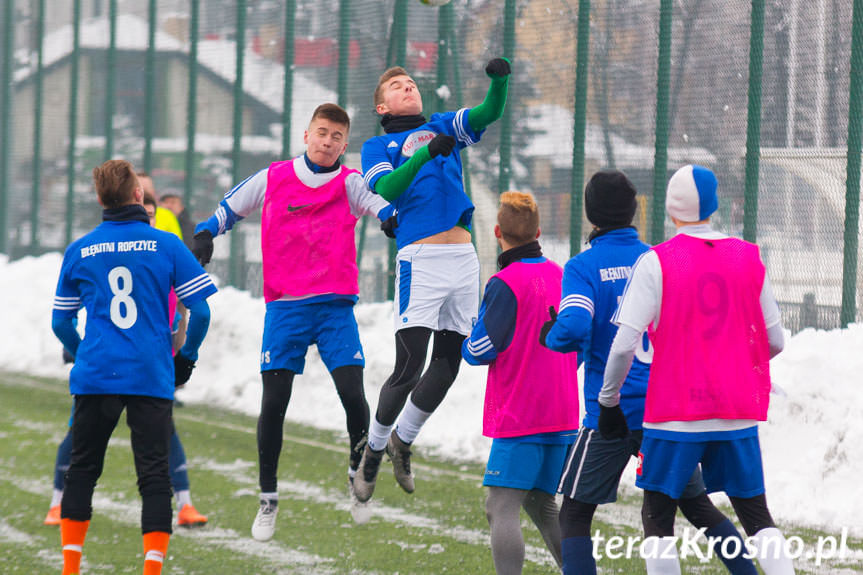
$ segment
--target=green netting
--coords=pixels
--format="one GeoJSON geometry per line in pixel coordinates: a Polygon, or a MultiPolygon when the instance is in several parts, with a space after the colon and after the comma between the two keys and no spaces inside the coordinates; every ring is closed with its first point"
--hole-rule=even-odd
{"type": "MultiPolygon", "coordinates": [[[[11,99],[0,94],[10,137],[0,148],[9,160],[2,181],[5,252],[14,256],[60,249],[96,224],[100,216],[90,184],[90,170],[110,155],[124,157],[153,176],[158,192],[183,195],[195,222],[207,218],[231,186],[277,159],[303,152],[303,131],[314,108],[323,101],[338,101],[351,112],[352,130],[346,163],[358,169],[361,143],[380,129],[370,99],[379,74],[390,64],[403,64],[419,82],[427,114],[479,104],[489,83],[482,70],[487,60],[509,50],[515,66],[508,102],[509,132],[500,121],[465,156],[467,184],[477,207],[475,237],[485,279],[495,270],[496,247],[492,236],[498,192],[504,188],[532,191],[539,200],[545,250],[560,263],[582,248],[590,225],[583,219],[579,237],[572,237],[571,202],[583,182],[573,182],[575,97],[579,7],[590,5],[583,179],[603,166],[626,170],[642,195],[636,223],[644,239],[673,234],[670,222],[652,223],[654,185],[686,162],[711,166],[720,180],[720,208],[713,221],[720,230],[742,237],[744,231],[747,133],[749,122],[751,0],[594,0],[455,0],[445,8],[428,7],[415,0],[200,0],[116,1],[116,51],[110,51],[111,0],[45,0],[44,34],[39,34],[39,0],[8,0],[2,13],[4,36],[15,44],[12,54],[0,42],[0,61],[11,66],[11,99]],[[672,9],[667,98],[657,107],[661,7],[672,9]],[[198,8],[195,118],[188,114],[194,8],[198,8]],[[657,134],[668,134],[664,175],[655,177],[657,134]],[[237,37],[243,36],[242,92],[236,91],[237,37]],[[235,94],[241,93],[242,139],[235,145],[235,94]],[[33,142],[39,80],[42,90],[39,140],[33,142]],[[514,18],[515,46],[505,46],[508,18],[514,18]],[[71,72],[77,57],[79,86],[73,91],[71,72]],[[70,121],[76,123],[74,153],[70,155],[70,121]],[[238,7],[245,8],[244,29],[238,34],[238,7]],[[80,31],[80,48],[73,50],[73,23],[80,31]],[[194,146],[189,154],[188,123],[193,118],[194,146]],[[74,22],[75,5],[80,1],[80,21],[74,22]],[[38,68],[37,47],[43,50],[42,68],[38,68]],[[657,109],[668,114],[657,123],[657,109]],[[285,113],[286,85],[291,89],[285,113]]],[[[764,2],[763,64],[756,232],[787,326],[793,329],[839,326],[845,246],[845,210],[853,3],[837,0],[764,2]]],[[[219,240],[212,272],[258,294],[261,290],[258,217],[250,217],[235,229],[235,242],[219,240]]],[[[361,227],[361,297],[365,302],[387,298],[389,243],[371,220],[361,227]]],[[[857,302],[863,278],[856,269],[857,302]]]]}

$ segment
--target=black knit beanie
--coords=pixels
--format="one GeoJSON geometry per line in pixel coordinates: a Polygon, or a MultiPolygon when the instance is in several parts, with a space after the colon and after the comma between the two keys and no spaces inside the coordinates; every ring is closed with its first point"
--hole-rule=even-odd
{"type": "Polygon", "coordinates": [[[632,222],[637,206],[635,187],[622,171],[610,169],[605,169],[595,173],[586,185],[584,199],[586,215],[589,221],[600,229],[618,226],[628,226],[632,222]]]}

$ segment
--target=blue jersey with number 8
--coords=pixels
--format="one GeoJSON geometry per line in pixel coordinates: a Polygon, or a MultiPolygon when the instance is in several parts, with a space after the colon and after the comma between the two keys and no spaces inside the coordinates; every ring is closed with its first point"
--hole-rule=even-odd
{"type": "Polygon", "coordinates": [[[72,243],[66,250],[56,292],[53,311],[54,318],[75,317],[81,307],[87,309],[86,333],[77,351],[74,365],[70,374],[70,390],[73,395],[106,394],[140,395],[172,399],[174,392],[174,382],[170,325],[168,319],[169,292],[173,286],[178,297],[187,307],[217,292],[211,279],[181,240],[172,234],[155,229],[142,220],[105,221],[88,234],[72,243]]]}

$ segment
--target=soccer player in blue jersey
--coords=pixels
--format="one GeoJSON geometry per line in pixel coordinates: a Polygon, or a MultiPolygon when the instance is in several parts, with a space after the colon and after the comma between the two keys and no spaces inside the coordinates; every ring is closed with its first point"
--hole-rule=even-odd
{"type": "Polygon", "coordinates": [[[415,490],[410,465],[410,447],[424,423],[442,401],[459,371],[461,343],[469,334],[477,316],[479,296],[479,265],[470,232],[474,207],[464,191],[461,159],[458,151],[479,141],[485,128],[503,115],[511,67],[507,59],[495,58],[485,67],[491,83],[484,101],[474,108],[433,115],[429,121],[422,114],[422,99],[414,81],[402,67],[389,68],[380,78],[374,94],[374,104],[386,134],[366,140],[361,153],[365,181],[372,190],[393,204],[396,210],[392,229],[398,246],[395,309],[396,367],[381,389],[377,410],[369,430],[368,443],[354,484],[357,497],[362,501],[372,497],[379,468],[385,449],[391,456],[397,482],[409,494],[415,490]],[[429,340],[435,334],[429,368],[423,373],[429,340]]]}
{"type": "MultiPolygon", "coordinates": [[[[588,575],[597,573],[590,525],[597,505],[615,502],[620,478],[630,458],[638,456],[642,438],[642,422],[652,351],[646,333],[642,334],[630,371],[621,389],[619,407],[613,411],[616,417],[625,420],[629,432],[612,436],[603,428],[599,413],[608,409],[597,403],[606,364],[617,327],[610,321],[617,307],[633,265],[650,247],[639,240],[637,231],[631,224],[637,205],[635,188],[623,172],[603,169],[592,176],[585,188],[585,213],[594,227],[589,236],[590,248],[569,260],[564,269],[562,296],[557,317],[545,324],[541,338],[550,349],[562,352],[579,351],[584,358],[585,372],[584,388],[585,414],[579,436],[567,460],[558,490],[564,495],[560,514],[564,574],[588,575]]],[[[733,574],[755,575],[755,568],[751,561],[742,557],[727,558],[719,551],[724,538],[740,537],[735,527],[711,502],[706,493],[700,472],[696,469],[680,500],[681,511],[697,527],[705,527],[707,536],[715,538],[714,550],[733,574]]]]}
{"type": "MultiPolygon", "coordinates": [[[[209,262],[213,249],[213,238],[230,231],[237,222],[261,208],[262,265],[266,311],[260,365],[263,388],[257,432],[259,466],[260,506],[251,530],[254,539],[265,541],[271,539],[275,532],[279,498],[277,473],[282,444],[284,421],[295,376],[303,373],[307,349],[314,343],[333,380],[345,412],[350,449],[348,479],[351,490],[368,428],[369,410],[363,387],[364,357],[353,307],[358,300],[359,289],[354,227],[362,215],[373,215],[384,221],[393,211],[388,202],[368,189],[359,173],[341,164],[340,158],[347,148],[351,121],[346,111],[334,103],[318,105],[305,132],[305,154],[269,165],[232,188],[221,202],[214,215],[197,226],[194,251],[203,265],[209,262]]],[[[364,521],[356,505],[351,509],[355,520],[364,521]]]]}
{"type": "Polygon", "coordinates": [[[52,324],[54,332],[76,360],[70,374],[70,389],[75,398],[72,438],[72,454],[61,505],[61,538],[64,562],[63,575],[79,573],[82,549],[92,514],[92,492],[102,471],[107,444],[122,412],[126,409],[142,507],[141,521],[144,546],[144,575],[160,574],[171,534],[172,508],[168,458],[174,388],[188,381],[209,324],[209,308],[205,299],[217,291],[214,284],[179,238],[151,227],[142,203],[144,193],[130,162],[111,159],[93,170],[94,183],[103,212],[103,223],[66,248],[55,297],[52,324]],[[167,321],[169,292],[172,287],[191,313],[186,341],[172,361],[171,330],[167,321]],[[82,341],[72,323],[81,306],[87,310],[87,331],[82,341]]]}
{"type": "MultiPolygon", "coordinates": [[[[201,526],[207,523],[207,517],[198,512],[192,503],[186,456],[183,446],[175,427],[172,424],[171,444],[169,456],[171,483],[177,505],[177,524],[182,527],[190,527],[201,526]]],[[[60,525],[61,519],[60,504],[64,488],[64,476],[71,458],[72,442],[71,434],[72,416],[69,420],[69,430],[59,445],[55,459],[53,491],[49,510],[43,522],[46,526],[60,525]]],[[[184,330],[186,323],[179,320],[179,312],[175,311],[175,317],[172,322],[173,348],[175,354],[185,340],[185,331],[178,335],[177,330],[184,330]]],[[[155,225],[156,202],[155,197],[145,191],[143,204],[151,225],[155,225]]],[[[176,302],[176,296],[172,294],[169,301],[176,302]]],[[[73,363],[75,358],[70,355],[69,363],[73,363]]],[[[169,307],[169,314],[173,305],[172,303],[169,307]]],[[[64,346],[64,352],[69,353],[64,346]]]]}

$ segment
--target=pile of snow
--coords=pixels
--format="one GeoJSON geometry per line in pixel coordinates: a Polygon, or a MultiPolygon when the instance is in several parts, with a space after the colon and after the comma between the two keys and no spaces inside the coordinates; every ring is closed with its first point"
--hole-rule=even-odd
{"type": "MultiPolygon", "coordinates": [[[[787,340],[785,351],[772,362],[772,375],[776,390],[772,397],[769,421],[761,426],[760,432],[770,508],[777,519],[826,529],[833,534],[845,527],[858,536],[863,535],[863,517],[857,504],[863,459],[856,456],[863,441],[863,392],[860,375],[863,371],[863,325],[855,324],[844,330],[822,331],[806,330],[787,340]]],[[[224,407],[254,415],[258,413],[261,386],[258,370],[264,311],[264,302],[227,286],[210,299],[213,319],[193,378],[181,394],[184,401],[224,407]]],[[[0,346],[0,369],[65,378],[69,368],[61,363],[60,345],[50,330],[53,295],[61,261],[59,253],[10,262],[0,255],[0,317],[4,318],[0,346]]],[[[484,461],[491,442],[481,436],[481,418],[486,370],[462,364],[460,374],[440,409],[431,418],[416,442],[418,447],[455,460],[484,461]]],[[[325,429],[344,431],[344,414],[333,385],[314,347],[308,352],[305,373],[296,380],[287,419],[325,429]]],[[[365,376],[367,396],[374,414],[380,388],[391,371],[394,359],[391,304],[358,304],[356,312],[367,361],[365,376]]],[[[631,482],[631,470],[623,482],[631,482]]]]}

